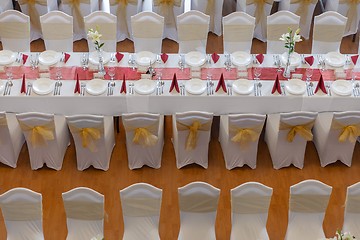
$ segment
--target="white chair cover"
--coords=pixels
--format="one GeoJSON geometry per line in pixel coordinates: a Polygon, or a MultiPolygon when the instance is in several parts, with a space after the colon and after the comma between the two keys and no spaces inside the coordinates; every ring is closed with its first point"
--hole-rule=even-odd
{"type": "Polygon", "coordinates": [[[178,35],[179,53],[187,53],[193,51],[198,51],[206,54],[206,49],[208,34],[209,30],[210,16],[204,14],[198,11],[192,10],[182,14],[177,17],[178,35]]]}
{"type": "Polygon", "coordinates": [[[7,239],[10,240],[14,239],[19,240],[44,240],[43,230],[42,225],[42,195],[28,189],[22,188],[14,188],[1,195],[0,196],[0,205],[4,219],[5,224],[7,232],[7,239]]]}
{"type": "Polygon", "coordinates": [[[60,11],[52,11],[40,17],[41,26],[42,30],[43,37],[45,44],[45,48],[48,50],[52,50],[60,52],[73,52],[73,17],[64,13],[60,11]]]}
{"type": "Polygon", "coordinates": [[[267,26],[266,17],[269,16],[271,11],[274,0],[257,1],[253,0],[237,0],[237,3],[236,10],[245,12],[252,16],[256,18],[254,34],[254,37],[264,42],[266,42],[267,39],[266,34],[267,32],[266,28],[267,26]]]}
{"type": "Polygon", "coordinates": [[[21,12],[29,16],[30,18],[30,23],[31,27],[30,38],[31,41],[41,38],[42,38],[42,34],[40,20],[40,16],[54,10],[58,10],[58,5],[57,0],[17,0],[20,6],[21,12]]]}
{"type": "Polygon", "coordinates": [[[304,164],[304,158],[307,141],[312,141],[312,135],[311,130],[318,113],[310,112],[293,112],[291,113],[269,114],[267,118],[265,133],[265,140],[268,146],[274,168],[277,169],[290,166],[292,163],[296,168],[302,169],[304,164]],[[290,140],[292,134],[296,134],[290,140]],[[304,132],[305,136],[301,133],[304,132]]]}
{"type": "Polygon", "coordinates": [[[342,229],[345,232],[349,232],[354,236],[359,236],[360,234],[360,210],[359,212],[360,206],[359,208],[360,200],[360,184],[359,182],[347,188],[347,193],[345,206],[344,221],[342,229]]]}
{"type": "Polygon", "coordinates": [[[187,112],[174,114],[172,118],[173,124],[173,137],[172,141],[174,147],[177,164],[177,168],[181,168],[189,164],[195,163],[207,169],[208,165],[208,151],[210,139],[211,131],[211,126],[213,117],[213,113],[201,112],[194,111],[192,112],[187,112]],[[199,126],[194,127],[195,131],[190,131],[190,127],[195,126],[196,123],[199,126]]]}
{"type": "Polygon", "coordinates": [[[321,239],[325,239],[325,237],[322,226],[329,199],[333,188],[317,180],[306,180],[290,187],[290,193],[289,216],[288,225],[285,240],[321,239]]]}
{"type": "Polygon", "coordinates": [[[30,17],[16,10],[8,10],[0,14],[0,35],[3,49],[19,52],[30,52],[30,17]]]}
{"type": "Polygon", "coordinates": [[[145,165],[154,168],[160,168],[161,166],[162,153],[164,144],[164,115],[145,113],[131,113],[129,114],[123,114],[122,119],[126,134],[126,145],[127,149],[129,169],[133,169],[140,168],[145,165]]]}
{"type": "Polygon", "coordinates": [[[226,16],[236,11],[236,7],[237,1],[231,0],[224,0],[223,7],[223,16],[226,16]]]}
{"type": "Polygon", "coordinates": [[[13,8],[13,4],[12,0],[2,0],[0,4],[0,13],[3,12],[7,10],[12,10],[13,8]]]}
{"type": "Polygon", "coordinates": [[[325,54],[329,52],[340,52],[340,46],[345,29],[347,20],[348,19],[337,12],[329,11],[321,14],[322,15],[315,16],[314,21],[313,33],[312,50],[312,54],[325,54]]]}
{"type": "Polygon", "coordinates": [[[215,223],[220,192],[220,190],[205,182],[192,182],[183,187],[178,188],[180,215],[180,231],[178,236],[178,240],[194,240],[201,239],[214,240],[216,239],[215,230],[215,223]]]}
{"type": "Polygon", "coordinates": [[[268,211],[273,190],[269,187],[257,182],[247,182],[235,188],[231,189],[232,227],[230,239],[233,240],[238,240],[259,239],[264,240],[269,239],[266,226],[268,215],[268,211]]]}
{"type": "Polygon", "coordinates": [[[156,13],[152,12],[142,12],[131,17],[132,34],[134,45],[135,52],[148,51],[158,54],[161,53],[162,45],[162,38],[164,30],[164,18],[156,13]]]}
{"type": "Polygon", "coordinates": [[[256,166],[258,144],[259,138],[265,121],[266,115],[250,114],[234,114],[232,115],[224,115],[220,116],[220,120],[219,139],[224,157],[226,168],[230,170],[236,167],[241,167],[246,164],[251,168],[255,170],[256,166]]]}
{"type": "MultiPolygon", "coordinates": [[[[102,48],[104,51],[109,52],[116,52],[117,42],[116,32],[117,28],[117,18],[116,16],[109,13],[104,12],[100,11],[95,11],[90,14],[84,18],[85,29],[98,29],[102,36],[100,41],[104,43],[104,45],[102,48]]],[[[90,40],[88,38],[88,43],[89,51],[95,51],[94,43],[90,40]]]]}
{"type": "Polygon", "coordinates": [[[33,113],[21,113],[16,115],[26,140],[30,158],[31,168],[35,170],[43,167],[45,163],[48,167],[56,170],[60,170],[62,166],[64,156],[67,148],[70,143],[69,140],[69,134],[65,118],[66,117],[57,115],[41,113],[33,113]]]}
{"type": "Polygon", "coordinates": [[[17,164],[18,157],[25,140],[20,127],[16,118],[15,114],[10,113],[0,112],[0,162],[11,167],[16,168],[17,164]]]}
{"type": "Polygon", "coordinates": [[[79,40],[83,38],[87,39],[87,30],[84,25],[84,16],[86,16],[95,11],[99,11],[99,5],[98,0],[60,0],[59,9],[61,11],[62,11],[71,16],[73,16],[73,32],[74,34],[73,39],[74,41],[79,40]]]}
{"type": "Polygon", "coordinates": [[[66,117],[68,125],[73,137],[76,149],[77,161],[77,168],[81,171],[86,169],[92,165],[95,168],[108,171],[113,149],[115,145],[115,140],[113,124],[113,116],[78,115],[66,117]]]}
{"type": "Polygon", "coordinates": [[[221,22],[222,18],[222,14],[223,4],[224,0],[206,0],[208,1],[200,0],[191,0],[191,10],[194,10],[199,11],[209,16],[210,16],[209,30],[219,36],[222,34],[222,24],[221,22]]]}
{"type": "Polygon", "coordinates": [[[67,226],[68,232],[66,240],[89,240],[95,237],[102,236],[103,238],[104,232],[104,196],[101,194],[89,188],[83,187],[78,187],[62,194],[63,201],[67,219],[67,226]]]}
{"type": "Polygon", "coordinates": [[[162,190],[146,183],[136,183],[120,191],[120,196],[124,221],[124,231],[123,240],[159,240],[159,222],[162,198],[162,190]]]}
{"type": "Polygon", "coordinates": [[[252,41],[254,33],[255,22],[255,18],[249,15],[244,12],[235,12],[223,17],[223,37],[224,53],[228,53],[230,54],[236,51],[242,51],[250,53],[252,45],[252,41]]]}
{"type": "Polygon", "coordinates": [[[345,129],[353,127],[357,129],[358,133],[360,130],[360,112],[339,112],[335,113],[327,112],[325,113],[319,113],[318,118],[316,119],[313,131],[314,131],[314,143],[316,147],[320,160],[322,167],[335,162],[339,160],[343,163],[349,167],[351,166],[353,154],[355,146],[357,136],[352,140],[349,138],[345,137],[347,131],[352,131],[351,129],[347,130],[345,129]]]}
{"type": "Polygon", "coordinates": [[[287,11],[279,11],[267,17],[267,54],[280,54],[289,50],[284,47],[284,41],[280,40],[281,35],[287,33],[290,27],[294,32],[299,28],[300,17],[291,12],[287,11]]]}

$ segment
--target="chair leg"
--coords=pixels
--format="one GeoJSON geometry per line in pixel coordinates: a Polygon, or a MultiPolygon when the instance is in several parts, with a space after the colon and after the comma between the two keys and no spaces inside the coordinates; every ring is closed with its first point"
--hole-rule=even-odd
{"type": "Polygon", "coordinates": [[[119,123],[120,119],[119,116],[114,116],[114,121],[117,133],[121,132],[120,131],[119,123]]]}

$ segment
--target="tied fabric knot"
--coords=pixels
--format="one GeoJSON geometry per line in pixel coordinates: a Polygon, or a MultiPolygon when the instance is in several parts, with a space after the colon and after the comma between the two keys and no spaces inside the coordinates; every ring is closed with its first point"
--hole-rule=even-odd
{"type": "Polygon", "coordinates": [[[130,35],[130,34],[127,23],[127,15],[126,6],[129,4],[133,5],[137,5],[137,0],[110,0],[110,5],[113,6],[117,5],[118,6],[116,11],[117,21],[117,25],[120,26],[120,29],[124,29],[127,34],[130,35]]]}
{"type": "Polygon", "coordinates": [[[300,21],[300,26],[302,26],[306,25],[307,18],[308,14],[309,5],[311,4],[315,4],[319,1],[317,0],[292,0],[291,3],[294,4],[299,4],[299,6],[295,13],[296,15],[301,16],[300,21]]]}
{"type": "Polygon", "coordinates": [[[172,27],[176,27],[175,21],[175,17],[173,7],[175,6],[180,7],[181,5],[181,0],[154,0],[154,6],[160,6],[160,12],[163,17],[164,17],[165,25],[171,26],[172,27]]]}
{"type": "Polygon", "coordinates": [[[242,145],[247,146],[250,142],[254,142],[258,140],[262,129],[262,125],[257,126],[252,128],[239,128],[235,126],[230,125],[229,129],[234,135],[231,139],[232,142],[239,143],[241,147],[242,145]]]}
{"type": "Polygon", "coordinates": [[[145,127],[138,127],[140,128],[136,128],[134,132],[133,143],[142,145],[144,147],[148,147],[153,146],[157,143],[158,139],[158,137],[153,134],[145,127]]]}
{"type": "Polygon", "coordinates": [[[195,120],[191,125],[186,125],[177,121],[177,127],[179,131],[182,131],[189,130],[189,133],[186,140],[185,149],[188,151],[195,149],[197,145],[198,133],[198,131],[209,131],[211,127],[211,121],[206,122],[203,124],[201,124],[199,120],[195,120]]]}
{"type": "Polygon", "coordinates": [[[335,129],[339,129],[340,131],[340,133],[338,139],[339,142],[344,142],[348,141],[352,143],[355,143],[357,139],[360,135],[360,123],[358,124],[348,125],[344,125],[339,122],[335,120],[333,120],[332,124],[332,128],[335,129]]]}
{"type": "MultiPolygon", "coordinates": [[[[339,4],[340,3],[343,4],[347,4],[348,6],[348,10],[346,16],[348,18],[345,29],[345,33],[349,32],[351,28],[351,24],[352,26],[357,18],[358,13],[357,8],[357,6],[360,2],[360,0],[340,0],[339,4]]],[[[358,24],[357,22],[356,24],[358,24]]]]}
{"type": "Polygon", "coordinates": [[[69,124],[69,127],[72,133],[74,134],[78,134],[81,140],[82,146],[83,148],[87,148],[92,152],[97,152],[97,148],[95,142],[101,138],[102,134],[102,127],[93,127],[79,128],[72,124],[69,124]]]}
{"type": "Polygon", "coordinates": [[[31,144],[35,147],[39,147],[42,146],[47,145],[47,141],[50,141],[55,139],[54,134],[55,127],[53,122],[50,123],[45,125],[37,126],[29,126],[21,122],[19,122],[21,129],[26,132],[29,132],[29,140],[31,144]]]}
{"type": "Polygon", "coordinates": [[[256,4],[256,8],[255,11],[254,16],[256,20],[255,22],[255,26],[260,25],[262,30],[262,36],[266,36],[267,19],[266,16],[265,9],[265,5],[268,4],[272,5],[274,1],[275,0],[247,0],[246,3],[246,5],[256,4]]]}
{"type": "Polygon", "coordinates": [[[289,130],[288,134],[287,135],[287,141],[289,142],[293,142],[294,139],[297,134],[303,138],[307,141],[311,141],[313,139],[313,135],[311,131],[312,128],[314,124],[314,120],[310,122],[302,125],[295,125],[295,126],[287,124],[283,122],[280,122],[280,125],[279,130],[289,130]]]}
{"type": "Polygon", "coordinates": [[[28,14],[30,18],[31,25],[36,29],[41,32],[40,16],[36,8],[35,4],[41,5],[43,6],[47,6],[47,0],[18,0],[18,3],[21,5],[27,4],[28,6],[28,14]]]}
{"type": "Polygon", "coordinates": [[[73,22],[74,26],[74,29],[85,29],[85,26],[83,16],[81,12],[80,5],[82,3],[86,4],[90,4],[90,0],[62,0],[62,3],[65,4],[71,5],[72,12],[72,16],[77,20],[73,22]]]}

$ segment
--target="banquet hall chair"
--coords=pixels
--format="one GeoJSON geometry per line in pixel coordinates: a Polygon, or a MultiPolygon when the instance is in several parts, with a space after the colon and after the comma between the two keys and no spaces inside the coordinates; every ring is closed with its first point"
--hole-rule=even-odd
{"type": "Polygon", "coordinates": [[[322,15],[315,16],[314,21],[313,31],[312,50],[312,54],[325,54],[329,52],[339,52],[342,39],[346,26],[347,18],[336,12],[330,11],[320,14],[322,15]]]}
{"type": "Polygon", "coordinates": [[[264,240],[269,239],[266,226],[271,198],[273,190],[269,187],[257,182],[247,182],[235,188],[231,189],[231,212],[232,226],[230,238],[232,240],[237,240],[260,239],[264,240]]]}
{"type": "Polygon", "coordinates": [[[306,180],[290,187],[289,213],[287,230],[285,240],[321,239],[325,239],[323,228],[322,228],[324,217],[332,190],[332,187],[325,184],[317,180],[306,180]]]}
{"type": "Polygon", "coordinates": [[[86,169],[92,165],[95,168],[100,169],[105,171],[109,169],[109,166],[113,149],[115,145],[115,139],[113,125],[113,116],[82,115],[66,116],[67,123],[74,140],[76,150],[77,162],[77,168],[81,171],[86,169]]]}
{"type": "Polygon", "coordinates": [[[289,32],[290,27],[294,33],[299,27],[300,17],[291,12],[287,11],[279,11],[267,17],[267,54],[281,54],[288,51],[284,46],[284,41],[280,40],[281,35],[289,32]]]}
{"type": "Polygon", "coordinates": [[[153,168],[160,168],[164,143],[164,116],[159,114],[143,113],[131,113],[127,114],[122,115],[123,124],[125,129],[126,137],[126,143],[128,158],[128,164],[130,169],[140,168],[146,165],[153,168]]]}
{"type": "Polygon", "coordinates": [[[79,187],[71,190],[62,194],[63,201],[66,215],[66,219],[68,232],[66,240],[88,240],[94,237],[103,237],[104,233],[104,195],[97,192],[92,189],[84,187],[79,187]]]}
{"type": "Polygon", "coordinates": [[[268,114],[266,123],[265,138],[270,153],[274,168],[279,169],[283,167],[287,167],[293,164],[296,168],[302,169],[304,165],[304,158],[307,142],[312,140],[313,136],[311,131],[318,113],[312,112],[292,112],[290,113],[268,114]]]}
{"type": "Polygon", "coordinates": [[[23,145],[25,140],[20,127],[16,118],[15,114],[11,113],[0,112],[0,162],[4,164],[13,168],[16,168],[19,154],[23,145]]]}
{"type": "Polygon", "coordinates": [[[220,189],[216,188],[208,183],[202,182],[192,182],[182,187],[178,188],[180,215],[180,229],[178,237],[178,240],[201,239],[214,240],[216,239],[215,226],[220,189]]]}
{"type": "Polygon", "coordinates": [[[209,1],[197,0],[191,0],[191,10],[195,10],[203,13],[209,16],[210,16],[209,29],[212,32],[219,36],[222,34],[222,16],[223,4],[224,0],[218,0],[214,1],[210,0],[209,1]]]}
{"type": "Polygon", "coordinates": [[[250,53],[252,45],[252,41],[254,32],[255,22],[255,18],[251,16],[244,12],[235,12],[223,17],[223,37],[224,53],[230,54],[237,51],[241,51],[245,52],[250,53]]]}
{"type": "Polygon", "coordinates": [[[159,231],[159,224],[162,196],[162,190],[146,183],[136,183],[120,191],[120,195],[124,225],[124,231],[123,240],[160,240],[159,231]]]}
{"type": "Polygon", "coordinates": [[[0,13],[0,35],[3,49],[8,50],[19,52],[30,52],[30,17],[16,10],[7,10],[7,11],[0,13]]]}
{"type": "Polygon", "coordinates": [[[300,0],[282,0],[280,1],[279,2],[279,10],[286,10],[296,14],[296,15],[300,17],[299,28],[300,26],[300,35],[306,39],[309,39],[311,25],[315,8],[317,4],[318,0],[308,0],[304,1],[300,0]]]}
{"type": "Polygon", "coordinates": [[[7,10],[13,10],[13,1],[11,0],[2,0],[0,4],[0,13],[3,12],[7,10]]]}
{"type": "Polygon", "coordinates": [[[50,114],[29,112],[27,113],[22,113],[16,114],[16,118],[18,119],[19,123],[25,137],[30,157],[30,161],[32,170],[41,169],[45,163],[48,167],[56,170],[60,170],[62,166],[64,156],[67,148],[70,143],[69,140],[69,134],[65,118],[64,116],[50,114]]]}
{"type": "Polygon", "coordinates": [[[360,234],[360,214],[359,210],[360,198],[360,182],[357,183],[352,185],[347,188],[347,192],[346,197],[344,215],[344,221],[342,229],[345,232],[349,232],[354,236],[359,236],[360,234]]]}
{"type": "Polygon", "coordinates": [[[255,24],[254,37],[255,38],[259,39],[261,41],[266,42],[267,40],[267,35],[266,37],[267,31],[267,21],[266,17],[269,16],[271,11],[274,0],[257,1],[251,0],[237,0],[237,3],[236,10],[239,11],[245,12],[252,16],[256,18],[255,24]]]}
{"type": "Polygon", "coordinates": [[[173,115],[172,119],[173,123],[173,138],[172,140],[175,152],[177,167],[179,169],[185,166],[190,164],[195,163],[207,169],[208,165],[208,153],[209,145],[211,134],[211,129],[213,114],[211,113],[195,111],[191,111],[189,112],[177,113],[173,115]]]}
{"type": "MultiPolygon", "coordinates": [[[[84,17],[95,11],[99,11],[99,1],[97,0],[81,0],[77,1],[69,0],[60,0],[59,6],[59,10],[73,17],[73,39],[74,41],[79,40],[83,38],[87,39],[87,30],[89,30],[85,28],[84,20],[84,17]]],[[[102,31],[102,29],[99,30],[102,31]]]]}
{"type": "Polygon", "coordinates": [[[267,115],[253,114],[230,114],[228,115],[221,115],[220,120],[219,139],[224,157],[226,168],[230,170],[236,167],[243,167],[246,163],[250,168],[255,169],[256,167],[258,144],[259,138],[267,115]]]}
{"type": "MultiPolygon", "coordinates": [[[[101,41],[105,45],[102,47],[103,51],[110,52],[116,52],[117,42],[116,32],[117,26],[117,17],[109,13],[104,12],[100,11],[95,11],[84,17],[85,29],[97,29],[102,36],[101,41]]],[[[94,43],[89,39],[87,38],[89,51],[95,51],[94,43]]]]}
{"type": "Polygon", "coordinates": [[[152,12],[141,12],[131,17],[132,35],[133,37],[135,53],[143,51],[147,51],[158,54],[161,53],[162,45],[162,38],[164,30],[164,18],[156,13],[152,12]]]}
{"type": "Polygon", "coordinates": [[[209,30],[210,16],[204,14],[198,11],[192,10],[182,14],[177,17],[178,37],[179,49],[179,53],[187,53],[193,51],[197,51],[201,52],[205,54],[206,53],[206,49],[208,34],[209,30]]]}
{"type": "Polygon", "coordinates": [[[30,18],[30,40],[32,41],[37,39],[42,38],[42,34],[40,20],[40,16],[45,14],[51,11],[58,10],[58,5],[57,0],[36,0],[32,1],[26,0],[18,0],[19,5],[22,13],[27,14],[30,18]]]}
{"type": "Polygon", "coordinates": [[[25,188],[14,188],[0,195],[0,206],[4,220],[5,225],[7,233],[7,239],[10,240],[14,239],[19,240],[44,240],[43,228],[42,223],[42,196],[41,194],[25,188]]]}
{"type": "Polygon", "coordinates": [[[51,50],[59,52],[73,52],[73,17],[63,12],[59,11],[52,11],[40,17],[42,32],[46,50],[51,50]]]}
{"type": "Polygon", "coordinates": [[[314,134],[314,143],[320,159],[321,166],[324,167],[339,160],[350,168],[352,163],[352,159],[355,146],[356,140],[360,133],[360,111],[349,111],[347,112],[329,112],[319,113],[318,117],[315,122],[313,130],[314,134]]]}

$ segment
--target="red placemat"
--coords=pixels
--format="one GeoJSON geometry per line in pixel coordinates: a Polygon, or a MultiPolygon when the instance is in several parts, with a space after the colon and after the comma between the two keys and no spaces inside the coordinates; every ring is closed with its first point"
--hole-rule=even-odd
{"type": "Polygon", "coordinates": [[[190,68],[184,68],[183,71],[181,69],[177,68],[155,68],[156,73],[157,72],[161,72],[163,81],[164,80],[172,80],[175,73],[176,73],[177,79],[180,80],[186,80],[190,79],[190,68]]]}

